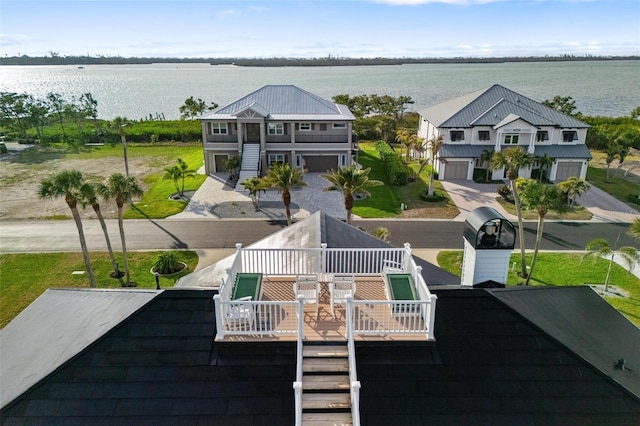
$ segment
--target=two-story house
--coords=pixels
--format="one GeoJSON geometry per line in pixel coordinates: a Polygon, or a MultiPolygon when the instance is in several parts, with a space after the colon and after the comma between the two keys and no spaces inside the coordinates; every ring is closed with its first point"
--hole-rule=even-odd
{"type": "MultiPolygon", "coordinates": [[[[484,150],[498,152],[508,147],[519,146],[535,157],[547,156],[556,159],[551,167],[541,171],[548,180],[555,182],[565,181],[570,175],[585,179],[588,161],[592,158],[585,144],[586,135],[589,125],[497,84],[490,87],[419,111],[420,117],[418,136],[428,141],[442,137],[442,144],[436,155],[434,166],[441,180],[469,180],[473,178],[474,168],[487,168],[488,164],[480,159],[484,150]]],[[[520,176],[531,178],[532,171],[541,167],[537,160],[532,167],[520,171],[520,176]]],[[[493,172],[492,179],[504,179],[504,168],[493,172]]]]}
{"type": "Polygon", "coordinates": [[[293,85],[267,85],[235,101],[220,107],[201,117],[206,174],[224,171],[224,164],[231,157],[242,156],[242,163],[239,182],[254,176],[260,176],[273,162],[287,162],[293,166],[313,172],[325,172],[336,167],[350,165],[353,146],[352,129],[355,118],[347,107],[319,97],[293,85]]]}

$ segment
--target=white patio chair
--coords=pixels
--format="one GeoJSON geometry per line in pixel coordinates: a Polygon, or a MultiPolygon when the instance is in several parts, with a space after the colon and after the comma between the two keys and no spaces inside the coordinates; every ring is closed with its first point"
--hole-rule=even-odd
{"type": "Polygon", "coordinates": [[[247,296],[232,301],[227,313],[227,323],[230,330],[251,330],[256,322],[256,315],[254,305],[249,303],[242,303],[253,300],[251,296],[247,296]]]}
{"type": "Polygon", "coordinates": [[[388,260],[383,260],[383,272],[384,274],[395,273],[401,273],[405,272],[402,263],[394,261],[388,260]]]}
{"type": "Polygon", "coordinates": [[[330,284],[330,301],[332,314],[335,319],[335,304],[341,304],[346,305],[346,298],[349,294],[355,297],[356,287],[355,279],[354,275],[348,274],[335,274],[330,284]]]}
{"type": "Polygon", "coordinates": [[[318,275],[298,275],[294,283],[293,288],[294,294],[297,300],[298,296],[302,296],[304,305],[314,303],[315,305],[315,318],[317,319],[318,315],[318,311],[320,288],[320,284],[318,275]]]}

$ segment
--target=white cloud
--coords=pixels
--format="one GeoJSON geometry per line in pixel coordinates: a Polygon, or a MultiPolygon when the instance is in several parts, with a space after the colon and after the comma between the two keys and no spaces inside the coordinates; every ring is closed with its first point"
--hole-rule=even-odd
{"type": "Polygon", "coordinates": [[[217,16],[221,17],[225,17],[238,14],[238,11],[234,9],[226,9],[228,10],[223,10],[216,13],[217,16]]]}
{"type": "Polygon", "coordinates": [[[385,4],[395,6],[404,6],[406,5],[411,6],[427,4],[439,3],[444,4],[459,5],[463,6],[481,4],[486,4],[504,1],[508,0],[369,0],[376,3],[385,4]]]}

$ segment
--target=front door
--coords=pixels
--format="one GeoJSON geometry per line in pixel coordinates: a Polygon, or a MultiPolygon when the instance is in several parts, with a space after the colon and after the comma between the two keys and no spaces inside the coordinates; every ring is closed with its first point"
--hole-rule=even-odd
{"type": "Polygon", "coordinates": [[[246,136],[246,142],[260,142],[260,124],[258,123],[247,123],[245,124],[246,136]]]}

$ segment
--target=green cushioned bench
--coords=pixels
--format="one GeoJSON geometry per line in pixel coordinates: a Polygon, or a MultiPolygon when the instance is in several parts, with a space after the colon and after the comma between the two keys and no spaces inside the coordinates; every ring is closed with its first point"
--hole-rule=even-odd
{"type": "Polygon", "coordinates": [[[416,300],[415,292],[412,278],[410,274],[387,274],[387,284],[389,287],[390,296],[392,300],[416,300]]]}
{"type": "Polygon", "coordinates": [[[261,293],[262,275],[261,273],[237,273],[235,283],[231,300],[236,300],[245,297],[251,296],[253,301],[260,300],[261,293]]]}
{"type": "MultiPolygon", "coordinates": [[[[417,300],[413,280],[410,274],[401,274],[392,273],[384,275],[388,290],[389,300],[406,301],[413,301],[417,300]]],[[[402,315],[415,315],[419,313],[419,305],[413,305],[409,306],[401,304],[392,306],[392,310],[395,314],[402,315]]]]}

